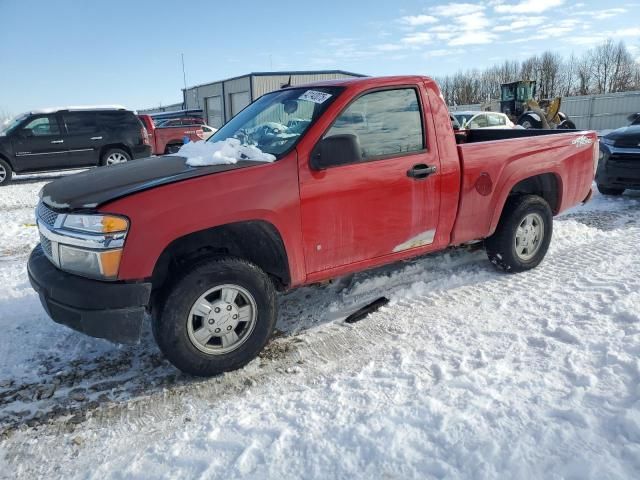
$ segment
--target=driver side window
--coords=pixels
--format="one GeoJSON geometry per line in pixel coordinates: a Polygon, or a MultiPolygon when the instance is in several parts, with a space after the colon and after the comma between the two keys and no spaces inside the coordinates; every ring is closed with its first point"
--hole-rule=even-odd
{"type": "Polygon", "coordinates": [[[421,151],[425,148],[424,133],[416,89],[411,88],[378,91],[366,94],[356,100],[340,114],[324,138],[339,135],[356,135],[360,146],[362,159],[367,160],[378,157],[421,151]]]}
{"type": "Polygon", "coordinates": [[[37,117],[28,122],[22,129],[23,131],[28,132],[34,136],[44,136],[59,135],[60,132],[57,120],[55,115],[49,115],[37,117]]]}

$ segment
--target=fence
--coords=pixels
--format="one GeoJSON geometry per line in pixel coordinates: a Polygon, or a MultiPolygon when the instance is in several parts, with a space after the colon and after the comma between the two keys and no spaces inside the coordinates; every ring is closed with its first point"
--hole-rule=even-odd
{"type": "MultiPolygon", "coordinates": [[[[628,125],[628,115],[640,112],[640,91],[625,92],[602,94],[596,95],[563,97],[561,110],[569,116],[579,129],[591,129],[596,130],[613,129],[628,125]]],[[[480,110],[481,104],[451,106],[450,111],[475,110],[480,110]]]]}

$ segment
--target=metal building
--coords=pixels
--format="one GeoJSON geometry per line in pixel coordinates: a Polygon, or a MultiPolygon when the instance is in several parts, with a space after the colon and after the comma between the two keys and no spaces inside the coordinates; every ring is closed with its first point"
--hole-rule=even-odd
{"type": "Polygon", "coordinates": [[[294,86],[318,81],[359,77],[363,77],[364,75],[337,70],[319,71],[263,72],[256,72],[224,80],[194,86],[183,90],[184,109],[202,109],[207,124],[216,128],[220,127],[250,103],[266,93],[277,90],[288,85],[294,86]]]}
{"type": "Polygon", "coordinates": [[[179,111],[183,109],[183,105],[184,104],[180,103],[173,104],[143,109],[139,109],[136,111],[140,114],[153,114],[167,112],[179,111]]]}

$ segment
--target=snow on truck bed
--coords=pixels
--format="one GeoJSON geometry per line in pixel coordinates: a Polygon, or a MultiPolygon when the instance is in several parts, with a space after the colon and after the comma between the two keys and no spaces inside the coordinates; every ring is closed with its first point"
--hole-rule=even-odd
{"type": "Polygon", "coordinates": [[[281,297],[279,333],[261,356],[242,370],[207,380],[192,380],[177,373],[160,355],[149,335],[136,347],[119,347],[75,333],[48,320],[28,283],[25,268],[28,251],[38,241],[32,217],[40,182],[32,178],[0,189],[0,214],[5,221],[0,239],[0,478],[237,478],[525,478],[640,479],[640,341],[640,195],[631,193],[615,199],[596,195],[591,204],[574,209],[557,220],[550,252],[539,268],[523,274],[507,275],[494,271],[482,252],[453,251],[355,276],[353,283],[301,289],[281,297]],[[353,305],[387,294],[391,303],[351,326],[341,321],[353,305]]]}

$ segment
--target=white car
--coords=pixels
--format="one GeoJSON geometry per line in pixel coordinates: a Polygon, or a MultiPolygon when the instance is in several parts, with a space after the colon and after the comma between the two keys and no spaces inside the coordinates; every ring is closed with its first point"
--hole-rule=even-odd
{"type": "Polygon", "coordinates": [[[514,123],[503,113],[483,111],[454,111],[456,112],[451,112],[460,125],[460,129],[510,129],[515,128],[514,123]]]}
{"type": "Polygon", "coordinates": [[[210,137],[217,131],[217,129],[213,127],[206,125],[201,125],[200,128],[201,128],[203,132],[201,136],[202,139],[206,141],[210,137]]]}

